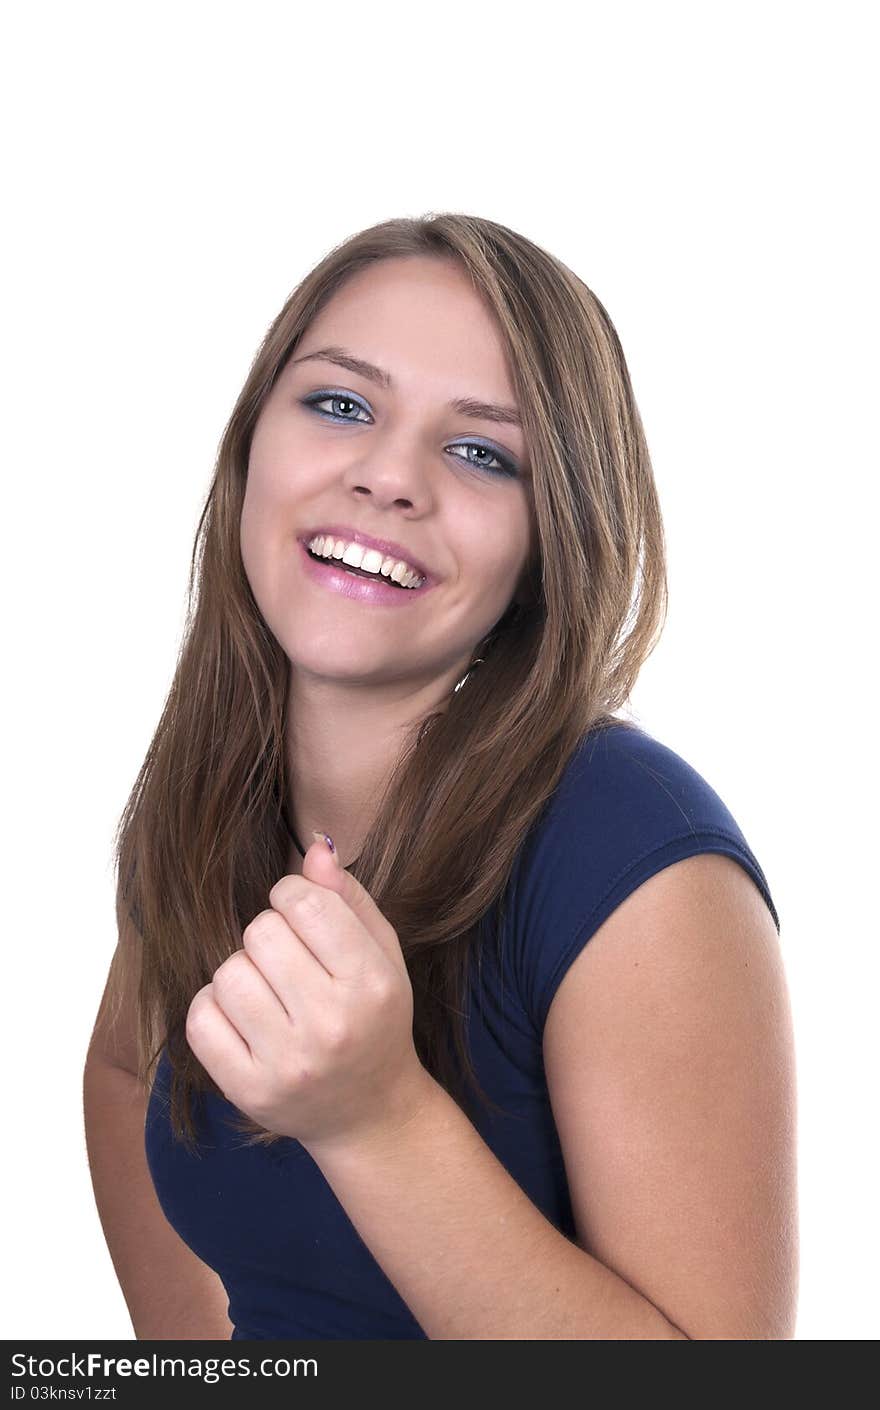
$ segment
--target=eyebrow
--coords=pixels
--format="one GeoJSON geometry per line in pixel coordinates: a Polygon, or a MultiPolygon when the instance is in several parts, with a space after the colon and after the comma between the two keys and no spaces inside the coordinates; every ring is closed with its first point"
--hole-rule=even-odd
{"type": "MultiPolygon", "coordinates": [[[[355,356],[342,347],[332,345],[291,360],[291,365],[315,359],[331,362],[362,376],[385,389],[390,389],[393,384],[389,373],[362,359],[355,356]]],[[[515,407],[484,402],[473,398],[457,398],[448,402],[451,408],[464,416],[522,427],[521,419],[515,407]]]]}

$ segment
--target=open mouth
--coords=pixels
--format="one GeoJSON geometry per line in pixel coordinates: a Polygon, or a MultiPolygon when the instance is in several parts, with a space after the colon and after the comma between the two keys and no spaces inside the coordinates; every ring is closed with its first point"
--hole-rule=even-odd
{"type": "Polygon", "coordinates": [[[346,564],[339,559],[324,557],[313,552],[310,548],[306,547],[307,554],[315,562],[341,569],[351,575],[386,584],[397,589],[402,592],[411,592],[415,589],[405,587],[398,583],[392,578],[377,572],[369,572],[361,568],[346,564]]]}
{"type": "Polygon", "coordinates": [[[314,553],[304,539],[298,539],[298,548],[303,552],[303,566],[308,578],[325,591],[335,593],[352,602],[374,607],[404,607],[420,599],[436,585],[436,580],[426,576],[415,586],[407,586],[408,574],[402,586],[393,578],[363,569],[360,565],[350,565],[334,557],[327,558],[314,553]]]}

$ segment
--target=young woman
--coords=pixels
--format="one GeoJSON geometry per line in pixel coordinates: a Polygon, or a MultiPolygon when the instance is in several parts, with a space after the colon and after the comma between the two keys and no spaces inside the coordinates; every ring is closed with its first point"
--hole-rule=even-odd
{"type": "Polygon", "coordinates": [[[119,940],[86,1064],[86,1123],[96,1202],[138,1337],[442,1339],[779,1339],[793,1337],[797,1278],[794,1054],[776,911],[762,870],[725,803],[687,761],[616,712],[624,706],[666,617],[663,529],[648,452],[622,349],[603,305],[564,264],[514,231],[484,219],[446,214],[385,222],[337,246],[294,291],[266,335],[226,429],[199,531],[197,592],[169,699],[122,819],[117,840],[119,940]]]}

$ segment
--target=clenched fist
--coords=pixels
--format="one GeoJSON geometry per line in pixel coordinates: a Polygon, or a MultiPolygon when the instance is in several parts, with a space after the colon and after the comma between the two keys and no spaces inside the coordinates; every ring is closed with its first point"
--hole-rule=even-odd
{"type": "Polygon", "coordinates": [[[322,1149],[388,1140],[423,1107],[435,1082],[418,1058],[413,1041],[413,993],[397,934],[362,885],[342,867],[322,840],[307,850],[302,875],[284,875],[269,892],[270,908],[259,913],[243,932],[243,946],[220,965],[210,982],[195,994],[187,1014],[186,1035],[190,1048],[230,1102],[269,1131],[299,1140],[317,1161],[322,1149]]]}

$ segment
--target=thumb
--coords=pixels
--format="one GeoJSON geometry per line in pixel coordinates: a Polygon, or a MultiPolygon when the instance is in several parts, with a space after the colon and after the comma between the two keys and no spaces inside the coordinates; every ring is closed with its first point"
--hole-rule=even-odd
{"type": "Polygon", "coordinates": [[[310,879],[338,891],[343,889],[345,873],[333,840],[327,832],[313,831],[314,843],[308,847],[303,860],[303,872],[310,879]]]}
{"type": "Polygon", "coordinates": [[[307,850],[303,864],[303,873],[306,878],[339,893],[370,934],[398,967],[406,968],[396,931],[381,911],[370,894],[358,879],[342,867],[336,848],[328,834],[317,831],[312,833],[315,841],[307,850]]]}

